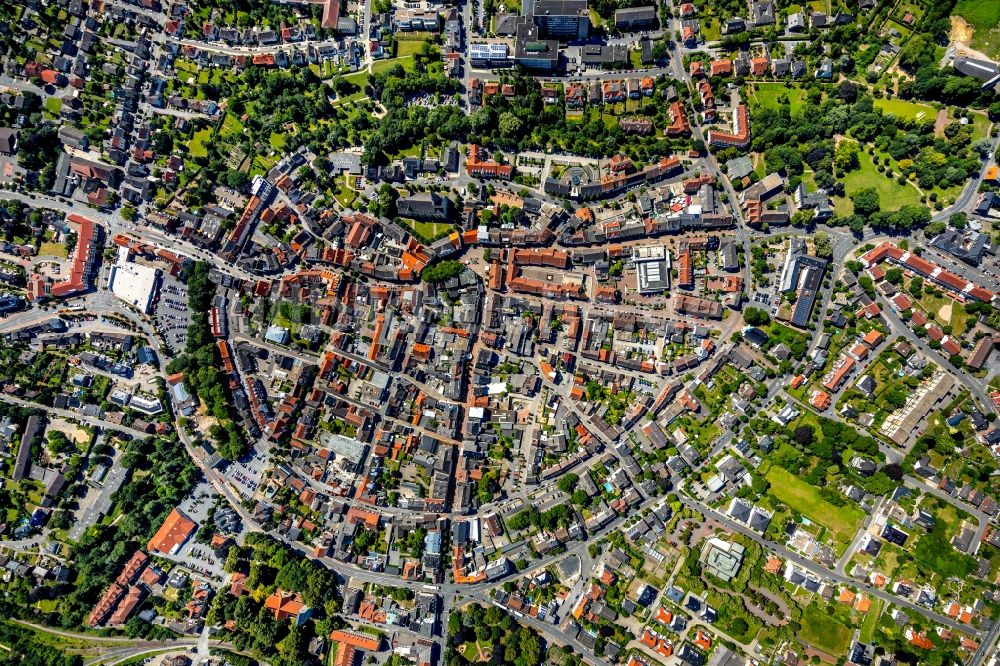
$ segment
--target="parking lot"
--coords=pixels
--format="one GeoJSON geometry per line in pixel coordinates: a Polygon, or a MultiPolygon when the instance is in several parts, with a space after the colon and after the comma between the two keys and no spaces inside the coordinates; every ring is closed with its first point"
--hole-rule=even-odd
{"type": "MultiPolygon", "coordinates": [[[[220,581],[226,577],[223,568],[224,562],[218,558],[209,546],[198,543],[196,538],[192,537],[181,549],[177,554],[167,557],[197,575],[208,576],[220,581]]],[[[207,530],[211,533],[215,528],[209,523],[209,514],[214,502],[213,492],[209,484],[203,480],[195,488],[189,496],[182,501],[178,508],[198,525],[199,530],[207,530]]]]}
{"type": "Polygon", "coordinates": [[[162,276],[162,283],[158,297],[152,307],[152,314],[156,322],[156,329],[162,331],[167,345],[168,351],[172,353],[183,350],[186,344],[188,327],[190,318],[187,303],[187,290],[185,285],[175,277],[165,273],[162,276]]]}
{"type": "Polygon", "coordinates": [[[230,481],[242,497],[251,498],[258,490],[264,471],[268,465],[268,454],[258,450],[257,445],[248,454],[239,460],[229,464],[224,474],[225,478],[230,481]]]}
{"type": "Polygon", "coordinates": [[[777,314],[777,309],[780,302],[780,297],[777,291],[776,285],[768,289],[755,291],[751,298],[751,305],[760,309],[767,311],[773,316],[777,314]]]}

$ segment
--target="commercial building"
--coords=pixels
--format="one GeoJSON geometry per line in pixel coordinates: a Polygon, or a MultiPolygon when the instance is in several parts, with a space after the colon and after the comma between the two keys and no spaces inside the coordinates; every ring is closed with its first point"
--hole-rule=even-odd
{"type": "Polygon", "coordinates": [[[179,510],[174,508],[146,546],[149,551],[166,555],[175,555],[193,534],[197,527],[195,523],[179,510]]]}
{"type": "Polygon", "coordinates": [[[975,59],[964,56],[958,56],[953,62],[953,66],[956,72],[968,76],[978,79],[983,82],[983,88],[994,87],[1000,78],[1000,66],[988,61],[975,59]]]}
{"type": "Polygon", "coordinates": [[[655,27],[657,24],[657,13],[655,5],[616,9],[614,17],[616,28],[623,31],[632,31],[655,27]]]}
{"type": "Polygon", "coordinates": [[[663,245],[650,245],[648,246],[634,246],[632,250],[632,260],[636,270],[638,282],[638,290],[640,294],[648,294],[659,293],[670,288],[670,263],[669,254],[663,245]]]}
{"type": "Polygon", "coordinates": [[[474,43],[470,45],[470,58],[474,64],[506,64],[510,61],[509,45],[504,43],[474,43]]]}
{"type": "Polygon", "coordinates": [[[542,35],[571,40],[584,39],[588,36],[590,24],[588,8],[586,0],[536,0],[532,7],[528,8],[535,24],[540,28],[542,35]]]}
{"type": "Polygon", "coordinates": [[[156,292],[159,283],[160,271],[155,268],[130,261],[131,255],[127,247],[119,247],[116,262],[112,267],[109,279],[109,289],[116,297],[141,311],[144,315],[150,311],[156,292]]]}
{"type": "Polygon", "coordinates": [[[580,48],[580,59],[581,63],[589,67],[617,67],[623,65],[629,61],[628,48],[623,44],[606,45],[598,44],[587,44],[580,48]]]}
{"type": "Polygon", "coordinates": [[[47,297],[61,298],[81,292],[89,288],[95,261],[99,255],[98,238],[99,228],[92,220],[76,214],[67,215],[67,225],[76,225],[77,240],[67,278],[59,282],[53,282],[49,277],[33,272],[28,281],[28,301],[36,301],[47,297]]]}
{"type": "Polygon", "coordinates": [[[542,39],[539,25],[526,21],[520,21],[516,30],[514,59],[515,63],[528,69],[543,70],[550,70],[555,69],[559,61],[558,41],[554,39],[542,39]]]}

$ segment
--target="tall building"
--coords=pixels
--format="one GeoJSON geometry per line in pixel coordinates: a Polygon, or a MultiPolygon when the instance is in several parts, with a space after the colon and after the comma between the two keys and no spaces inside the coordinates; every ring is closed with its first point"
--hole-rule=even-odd
{"type": "Polygon", "coordinates": [[[542,35],[569,40],[584,39],[588,36],[590,27],[589,14],[586,0],[536,0],[525,7],[525,14],[532,16],[542,35]]]}

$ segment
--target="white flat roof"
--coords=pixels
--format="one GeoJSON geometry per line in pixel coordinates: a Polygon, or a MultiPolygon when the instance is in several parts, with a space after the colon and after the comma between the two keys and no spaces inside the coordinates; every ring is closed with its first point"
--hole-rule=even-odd
{"type": "Polygon", "coordinates": [[[116,297],[137,308],[144,313],[148,313],[154,296],[159,270],[148,266],[128,262],[129,252],[127,248],[119,247],[116,262],[112,268],[109,281],[109,289],[116,297]]]}

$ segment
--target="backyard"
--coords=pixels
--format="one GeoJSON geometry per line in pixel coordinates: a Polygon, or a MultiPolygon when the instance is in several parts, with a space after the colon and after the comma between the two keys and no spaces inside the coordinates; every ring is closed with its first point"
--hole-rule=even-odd
{"type": "Polygon", "coordinates": [[[799,636],[802,640],[832,655],[842,655],[848,650],[852,636],[853,630],[834,616],[829,614],[818,605],[814,603],[804,609],[801,620],[801,629],[799,636]]]}
{"type": "Polygon", "coordinates": [[[189,152],[192,157],[204,157],[208,155],[208,151],[205,144],[210,139],[212,132],[212,127],[208,127],[195,132],[189,143],[189,152]]]}

